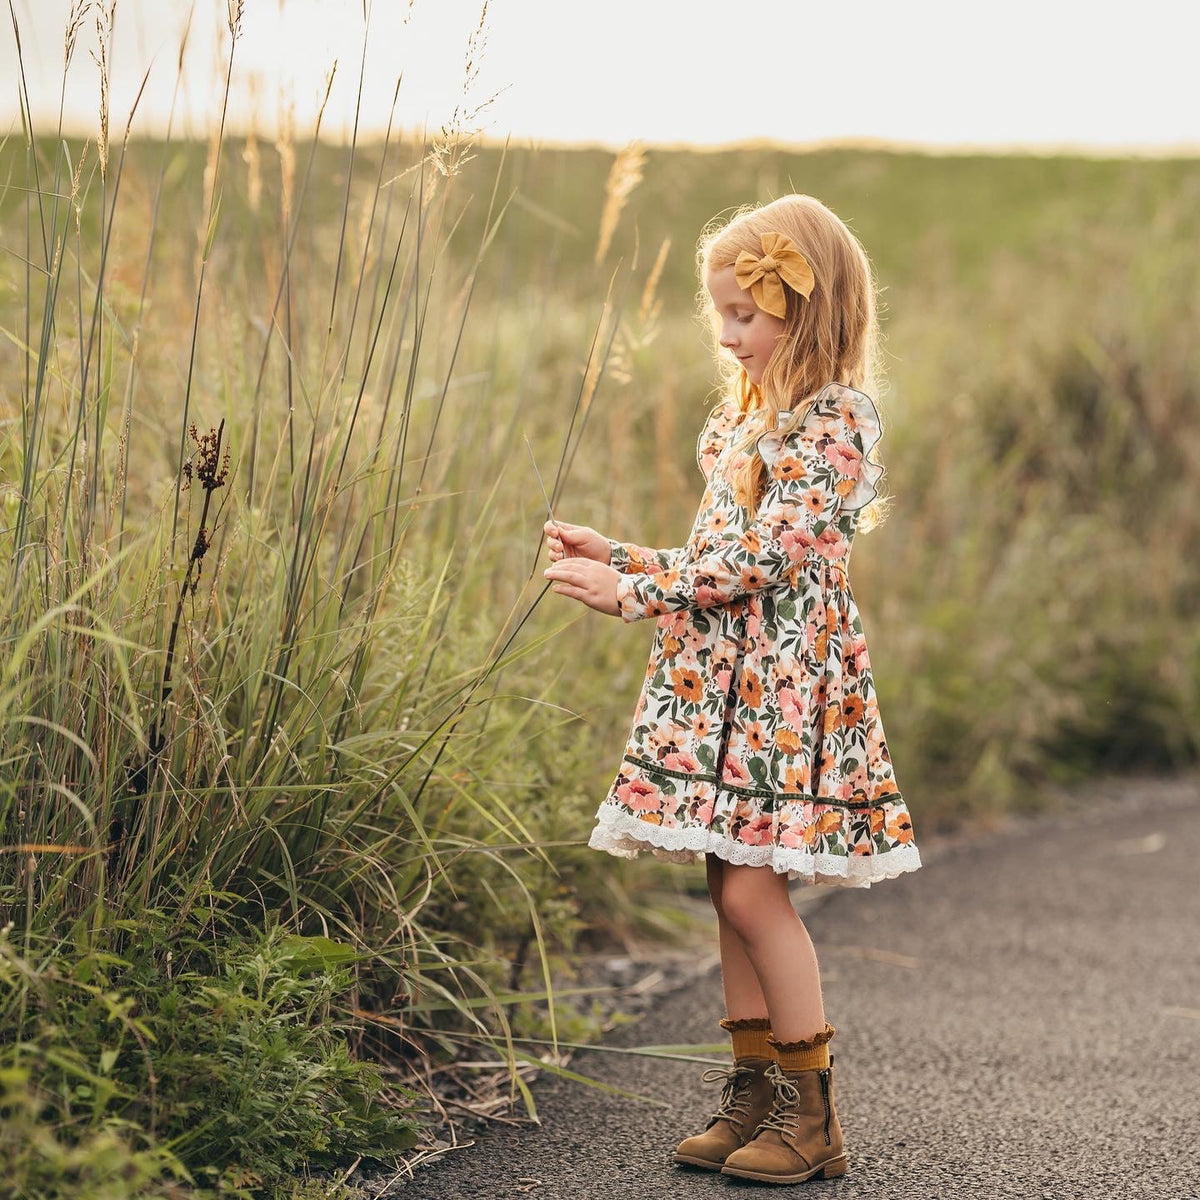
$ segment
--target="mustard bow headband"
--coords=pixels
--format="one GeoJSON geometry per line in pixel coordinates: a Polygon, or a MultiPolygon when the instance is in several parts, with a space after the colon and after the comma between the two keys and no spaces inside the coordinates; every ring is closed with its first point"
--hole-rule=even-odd
{"type": "Polygon", "coordinates": [[[783,286],[784,281],[807,300],[815,285],[815,276],[807,259],[784,234],[766,231],[759,236],[764,253],[760,258],[745,250],[740,252],[735,263],[735,278],[740,288],[749,289],[757,305],[765,311],[782,319],[786,311],[786,301],[783,286]]]}

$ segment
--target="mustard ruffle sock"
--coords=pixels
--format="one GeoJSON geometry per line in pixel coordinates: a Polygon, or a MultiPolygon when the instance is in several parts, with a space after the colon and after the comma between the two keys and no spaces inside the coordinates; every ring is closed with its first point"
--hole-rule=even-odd
{"type": "Polygon", "coordinates": [[[758,1057],[768,1059],[773,1058],[773,1052],[768,1040],[771,1036],[770,1019],[765,1017],[736,1018],[722,1018],[718,1023],[730,1033],[732,1044],[732,1055],[735,1061],[745,1057],[758,1057]]]}
{"type": "Polygon", "coordinates": [[[830,1067],[830,1055],[827,1043],[837,1030],[826,1021],[824,1029],[809,1039],[781,1042],[775,1038],[773,1032],[767,1031],[766,1041],[783,1071],[816,1070],[830,1067]]]}

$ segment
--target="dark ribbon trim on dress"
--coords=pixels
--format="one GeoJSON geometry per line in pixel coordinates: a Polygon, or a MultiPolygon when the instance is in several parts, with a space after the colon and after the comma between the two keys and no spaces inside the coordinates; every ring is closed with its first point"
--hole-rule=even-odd
{"type": "Polygon", "coordinates": [[[654,773],[689,781],[713,783],[719,788],[741,795],[766,797],[786,803],[794,803],[798,801],[857,810],[881,807],[903,801],[903,796],[898,790],[884,795],[874,800],[845,800],[797,792],[789,792],[757,787],[736,785],[720,779],[714,774],[685,772],[666,768],[657,763],[625,752],[623,759],[654,773]]]}

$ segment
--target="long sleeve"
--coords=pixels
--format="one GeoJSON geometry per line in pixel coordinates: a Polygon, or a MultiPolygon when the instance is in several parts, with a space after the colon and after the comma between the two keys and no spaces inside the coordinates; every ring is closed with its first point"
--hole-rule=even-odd
{"type": "Polygon", "coordinates": [[[653,571],[623,574],[616,587],[621,618],[626,623],[688,608],[701,609],[733,601],[754,590],[795,586],[804,561],[814,555],[841,558],[847,550],[841,516],[855,512],[876,495],[874,483],[882,469],[865,457],[879,436],[878,417],[870,398],[854,389],[827,384],[796,430],[786,434],[767,433],[758,438],[758,449],[769,471],[768,483],[753,518],[740,527],[698,539],[695,549],[653,571]]]}
{"type": "Polygon", "coordinates": [[[637,574],[655,570],[662,571],[669,570],[684,552],[684,547],[661,549],[647,547],[608,538],[611,554],[611,566],[623,573],[637,574]]]}

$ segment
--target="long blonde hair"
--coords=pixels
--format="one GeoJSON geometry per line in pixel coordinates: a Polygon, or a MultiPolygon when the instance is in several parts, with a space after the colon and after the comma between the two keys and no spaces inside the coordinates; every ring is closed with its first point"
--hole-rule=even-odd
{"type": "MultiPolygon", "coordinates": [[[[765,465],[753,446],[759,435],[775,428],[779,409],[793,409],[793,416],[785,419],[784,431],[797,427],[817,392],[829,381],[866,391],[877,403],[882,336],[878,323],[877,281],[865,250],[843,221],[818,199],[804,194],[788,194],[767,204],[742,206],[726,223],[715,218],[703,231],[697,247],[698,313],[709,329],[723,394],[734,397],[742,414],[756,413],[736,450],[751,450],[745,465],[730,478],[737,498],[751,512],[757,505],[766,482],[765,465]],[[762,256],[761,233],[777,231],[787,236],[810,262],[817,283],[807,300],[785,284],[784,328],[757,386],[751,382],[743,366],[720,346],[720,318],[705,284],[707,272],[734,265],[741,250],[762,256]]],[[[860,529],[868,529],[880,523],[883,512],[878,498],[860,512],[860,529]]]]}

